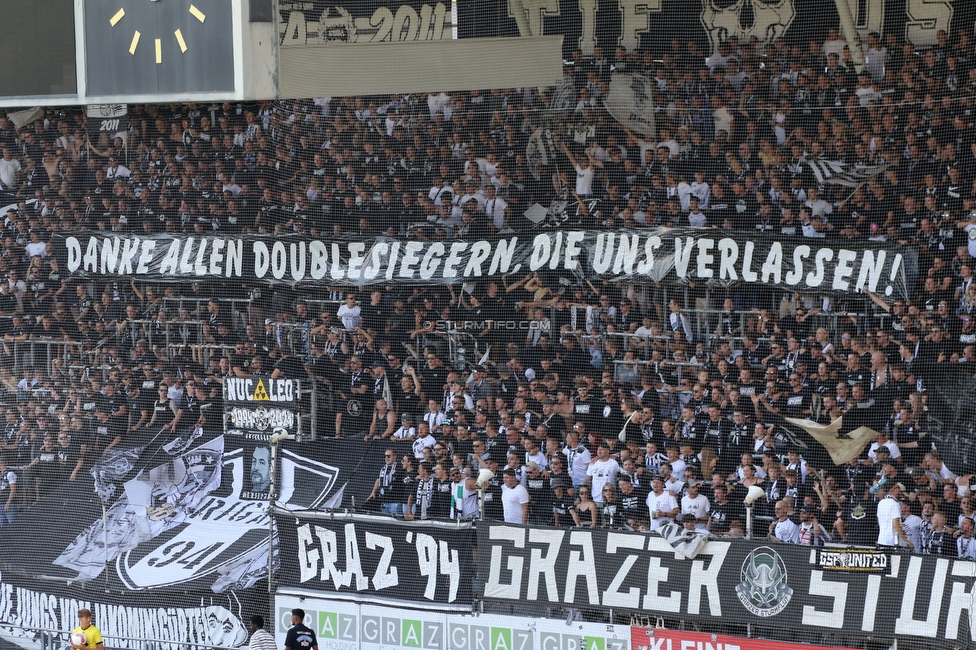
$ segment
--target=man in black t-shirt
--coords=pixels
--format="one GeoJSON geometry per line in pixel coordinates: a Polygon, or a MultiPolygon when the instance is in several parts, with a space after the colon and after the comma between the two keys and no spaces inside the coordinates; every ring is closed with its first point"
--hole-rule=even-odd
{"type": "Polygon", "coordinates": [[[630,476],[619,473],[617,480],[620,496],[620,512],[626,525],[635,530],[647,524],[647,508],[646,504],[647,494],[646,490],[638,490],[634,485],[630,476]]]}
{"type": "Polygon", "coordinates": [[[843,511],[839,512],[834,524],[834,529],[839,532],[843,529],[841,539],[851,544],[860,545],[874,545],[877,540],[878,526],[876,513],[877,507],[876,503],[870,499],[861,499],[851,498],[843,511]]]}
{"type": "Polygon", "coordinates": [[[297,608],[292,610],[292,626],[287,633],[284,646],[285,650],[306,650],[308,649],[317,650],[318,646],[315,632],[304,624],[305,614],[304,610],[297,608]]]}
{"type": "Polygon", "coordinates": [[[96,412],[96,416],[95,420],[92,424],[93,442],[96,450],[96,457],[99,456],[110,448],[120,443],[124,434],[124,429],[116,422],[110,419],[109,411],[104,407],[99,407],[96,412]]]}
{"type": "Polygon", "coordinates": [[[712,489],[713,497],[710,504],[710,514],[711,522],[709,528],[709,532],[714,535],[720,535],[728,533],[730,525],[733,521],[742,519],[743,515],[742,508],[736,505],[729,500],[729,488],[724,485],[715,485],[712,489]]]}
{"type": "Polygon", "coordinates": [[[530,497],[530,523],[540,525],[548,525],[552,520],[554,496],[550,483],[550,479],[543,475],[542,471],[536,462],[530,461],[525,465],[526,477],[525,487],[530,497]]]}

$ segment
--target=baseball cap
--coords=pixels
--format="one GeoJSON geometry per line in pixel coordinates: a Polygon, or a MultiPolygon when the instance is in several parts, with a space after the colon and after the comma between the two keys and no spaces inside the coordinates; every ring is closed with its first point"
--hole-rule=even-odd
{"type": "Polygon", "coordinates": [[[410,421],[414,418],[408,413],[404,413],[402,414],[401,415],[401,421],[404,422],[410,421]]]}
{"type": "Polygon", "coordinates": [[[385,367],[386,365],[383,361],[377,360],[372,363],[370,367],[374,369],[380,367],[385,367]]]}
{"type": "Polygon", "coordinates": [[[686,487],[695,487],[699,486],[699,482],[695,479],[690,479],[685,483],[686,487]]]}
{"type": "Polygon", "coordinates": [[[559,476],[551,478],[550,483],[550,487],[554,489],[555,488],[560,487],[565,489],[571,487],[572,483],[568,478],[562,476],[559,476]]]}

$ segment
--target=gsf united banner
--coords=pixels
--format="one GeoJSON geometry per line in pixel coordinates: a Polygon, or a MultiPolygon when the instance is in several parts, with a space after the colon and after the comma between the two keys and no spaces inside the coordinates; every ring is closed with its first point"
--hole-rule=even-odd
{"type": "MultiPolygon", "coordinates": [[[[976,562],[915,555],[892,554],[886,556],[884,572],[864,571],[865,557],[842,559],[835,553],[819,555],[807,547],[736,540],[709,540],[694,559],[683,559],[663,536],[601,530],[539,530],[500,524],[483,524],[478,527],[479,564],[486,602],[529,603],[544,606],[623,611],[744,624],[755,623],[785,629],[806,629],[855,635],[976,641],[976,626],[971,625],[976,562]]],[[[882,564],[870,561],[872,569],[882,564]]]]}
{"type": "Polygon", "coordinates": [[[697,228],[650,228],[626,232],[569,230],[485,240],[433,242],[382,237],[332,240],[254,236],[232,238],[158,235],[150,237],[130,235],[72,235],[56,237],[56,252],[63,267],[74,277],[122,276],[144,280],[171,281],[207,278],[296,285],[305,284],[360,286],[364,283],[453,284],[523,271],[549,270],[557,274],[617,281],[644,281],[681,286],[693,282],[722,287],[759,283],[801,293],[838,294],[859,291],[864,286],[884,296],[907,298],[917,273],[917,253],[908,247],[802,238],[783,241],[767,236],[697,228]]]}
{"type": "Polygon", "coordinates": [[[275,598],[276,623],[275,632],[280,646],[284,644],[285,635],[291,624],[291,609],[302,608],[306,615],[304,623],[316,631],[320,647],[347,650],[385,650],[391,648],[409,648],[419,650],[631,650],[631,626],[576,622],[569,626],[563,620],[482,614],[471,616],[358,604],[310,597],[279,594],[275,598]]]}
{"type": "Polygon", "coordinates": [[[405,1],[390,3],[367,2],[359,0],[282,0],[278,2],[280,42],[282,46],[297,46],[327,44],[396,42],[452,39],[452,24],[451,5],[449,1],[405,1]]]}
{"type": "Polygon", "coordinates": [[[334,516],[330,513],[287,512],[276,518],[282,550],[279,584],[282,592],[303,594],[312,593],[327,594],[330,598],[380,602],[410,602],[420,606],[436,606],[441,609],[470,611],[472,603],[472,532],[469,524],[422,522],[407,524],[376,516],[334,516]]]}

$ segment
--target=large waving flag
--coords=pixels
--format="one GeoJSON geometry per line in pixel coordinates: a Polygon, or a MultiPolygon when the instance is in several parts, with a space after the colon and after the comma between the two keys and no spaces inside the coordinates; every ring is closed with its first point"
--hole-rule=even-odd
{"type": "Polygon", "coordinates": [[[819,184],[827,184],[840,185],[856,189],[884,172],[890,166],[886,164],[867,166],[857,165],[810,156],[804,156],[800,162],[809,165],[819,184]]]}

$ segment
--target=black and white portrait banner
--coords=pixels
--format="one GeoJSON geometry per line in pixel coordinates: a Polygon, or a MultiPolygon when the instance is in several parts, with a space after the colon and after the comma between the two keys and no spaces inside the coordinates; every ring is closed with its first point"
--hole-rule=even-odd
{"type": "Polygon", "coordinates": [[[609,92],[604,101],[604,106],[611,116],[630,130],[650,138],[655,138],[655,128],[653,92],[656,87],[656,83],[644,76],[630,73],[616,73],[611,76],[609,92]]]}
{"type": "Polygon", "coordinates": [[[684,558],[663,536],[601,529],[534,529],[520,526],[481,523],[478,527],[478,555],[485,602],[625,612],[766,626],[888,638],[942,639],[966,644],[976,640],[973,596],[976,561],[843,548],[824,549],[756,540],[710,539],[692,560],[684,558]]]}
{"type": "Polygon", "coordinates": [[[372,603],[409,603],[414,606],[470,611],[472,606],[472,531],[469,523],[399,522],[386,517],[359,515],[336,516],[331,513],[280,511],[276,519],[282,551],[279,584],[282,592],[298,590],[302,593],[372,603]]]}
{"type": "Polygon", "coordinates": [[[357,286],[374,283],[431,284],[457,284],[523,272],[548,271],[560,276],[631,282],[652,282],[677,286],[693,283],[715,287],[761,284],[790,291],[826,295],[858,292],[864,287],[890,299],[907,298],[917,273],[917,253],[906,246],[844,242],[819,238],[777,239],[769,236],[703,228],[649,228],[630,231],[559,230],[537,234],[478,240],[420,241],[385,237],[325,240],[294,237],[274,238],[259,236],[229,237],[204,236],[66,235],[54,239],[60,265],[73,276],[90,278],[112,276],[157,281],[180,281],[205,279],[297,285],[307,284],[357,286]]]}

